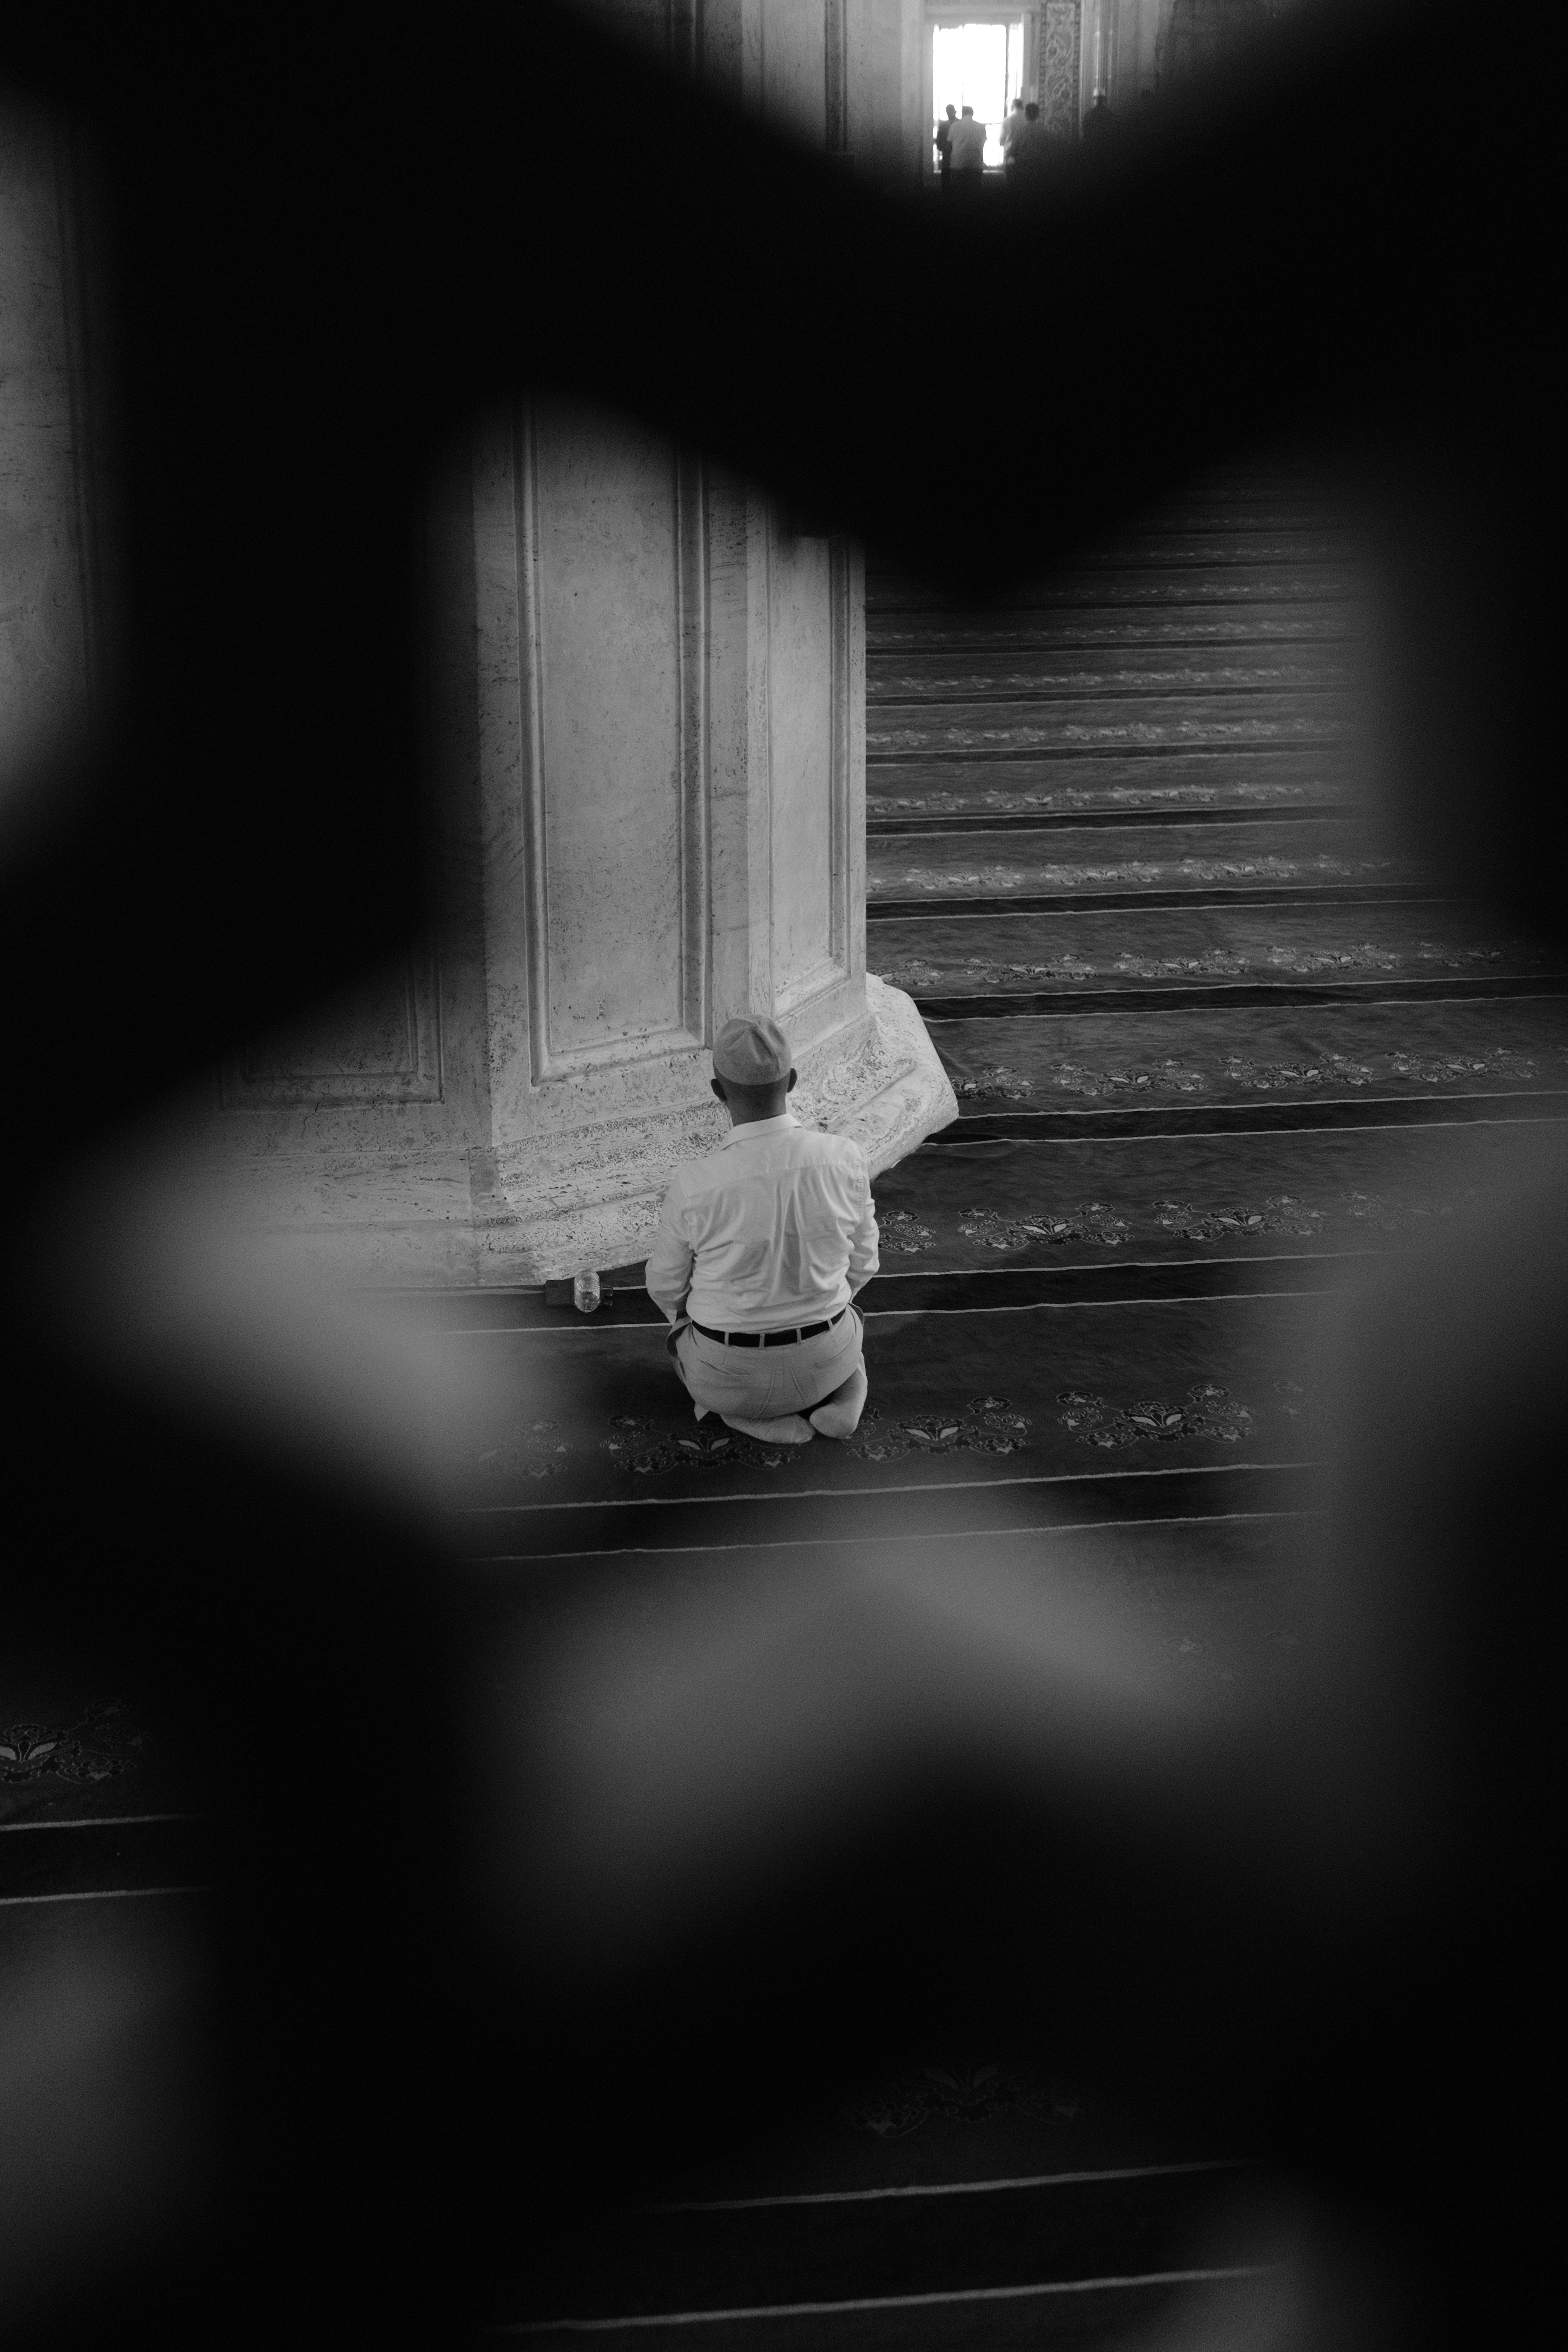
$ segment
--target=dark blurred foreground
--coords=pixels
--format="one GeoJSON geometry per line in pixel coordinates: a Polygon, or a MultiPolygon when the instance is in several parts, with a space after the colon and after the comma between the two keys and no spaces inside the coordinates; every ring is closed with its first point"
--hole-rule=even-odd
{"type": "MultiPolygon", "coordinates": [[[[586,2199],[644,2192],[926,2035],[1042,2031],[1063,2061],[1224,2126],[1295,2187],[1306,2253],[1256,2341],[1384,2346],[1510,2340],[1544,2289],[1553,2243],[1534,2143],[1557,2095],[1550,1910],[1558,1812],[1553,1626],[1568,1220],[1560,1160],[1364,1305],[1346,1353],[1336,1513],[1302,1553],[1323,1634],[1296,1706],[1226,1729],[1131,1695],[1107,1628],[976,1551],[937,1569],[843,1554],[803,1573],[786,1605],[696,1604],[660,1654],[616,1626],[516,1656],[442,1547],[439,1481],[419,1447],[443,1400],[409,1361],[205,1230],[153,1150],[157,1112],[226,1046],[370,961],[417,919],[441,873],[413,673],[415,516],[428,449],[470,400],[530,378],[621,397],[891,549],[931,559],[912,480],[953,509],[908,393],[908,320],[933,273],[962,267],[978,315],[1016,285],[1026,224],[977,244],[879,203],[607,53],[586,65],[629,127],[599,176],[616,241],[550,146],[570,130],[527,97],[584,71],[571,25],[467,8],[367,44],[351,15],[186,49],[117,18],[5,33],[0,65],[91,122],[113,301],[124,563],[118,692],[96,740],[10,785],[1,837],[9,1003],[28,1008],[28,1077],[9,1152],[13,1512],[6,1639],[168,1695],[209,1764],[222,1812],[219,1887],[187,1927],[139,1923],[22,1979],[0,2044],[6,2111],[0,2314],[17,2344],[461,2342],[500,2234],[552,2242],[586,2199]],[[698,226],[710,257],[770,289],[718,331],[661,308],[648,259],[698,226]],[[820,370],[824,349],[856,353],[854,399],[820,370]],[[536,172],[510,167],[523,111],[536,172]]],[[[1563,543],[1528,254],[1552,78],[1455,142],[1446,78],[1467,19],[1390,9],[1299,41],[1279,73],[1054,192],[1063,257],[1052,395],[1086,421],[1080,480],[1026,517],[1040,564],[1092,525],[1110,452],[1127,499],[1254,431],[1314,426],[1357,471],[1397,579],[1387,782],[1448,863],[1559,927],[1562,817],[1543,763],[1553,610],[1538,563],[1563,543]],[[1149,233],[1152,209],[1185,240],[1177,269],[1149,233]]],[[[956,378],[943,399],[953,453],[985,427],[984,390],[956,378]]]]}

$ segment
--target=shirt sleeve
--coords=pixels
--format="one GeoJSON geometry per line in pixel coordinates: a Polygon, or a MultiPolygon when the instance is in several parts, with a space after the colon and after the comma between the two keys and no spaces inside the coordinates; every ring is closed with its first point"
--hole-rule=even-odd
{"type": "Polygon", "coordinates": [[[644,1280],[648,1293],[671,1322],[677,1320],[689,1289],[694,1256],[682,1228],[679,1202],[673,1184],[666,1193],[655,1242],[647,1262],[644,1280]]]}
{"type": "Polygon", "coordinates": [[[878,1231],[868,1177],[862,1163],[859,1178],[860,1215],[851,1237],[847,1276],[852,1292],[858,1292],[879,1270],[879,1260],[878,1231]]]}

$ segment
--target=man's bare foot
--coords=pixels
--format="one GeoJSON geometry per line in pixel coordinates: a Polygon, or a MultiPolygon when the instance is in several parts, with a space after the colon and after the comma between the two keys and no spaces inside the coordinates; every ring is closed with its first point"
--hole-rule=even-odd
{"type": "Polygon", "coordinates": [[[858,1427],[868,1393],[868,1382],[864,1368],[860,1366],[840,1388],[809,1412],[808,1418],[813,1427],[823,1434],[837,1439],[848,1438],[858,1427]]]}
{"type": "Polygon", "coordinates": [[[720,1415],[728,1427],[763,1442],[784,1444],[799,1444],[810,1442],[814,1432],[802,1416],[792,1414],[778,1419],[764,1421],[745,1421],[727,1415],[720,1415]]]}

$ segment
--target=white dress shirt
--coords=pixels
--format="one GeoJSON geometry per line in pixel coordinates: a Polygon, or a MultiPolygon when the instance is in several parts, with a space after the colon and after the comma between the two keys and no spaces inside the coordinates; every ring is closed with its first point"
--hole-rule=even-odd
{"type": "Polygon", "coordinates": [[[777,1117],[742,1124],[715,1152],[676,1169],[663,1204],[658,1233],[645,1272],[647,1290],[672,1323],[683,1311],[696,1323],[721,1330],[776,1330],[833,1317],[879,1268],[878,1234],[864,1154],[853,1139],[803,1127],[788,1111],[777,1117]]]}
{"type": "Polygon", "coordinates": [[[961,117],[952,126],[952,136],[950,152],[950,164],[952,169],[983,169],[986,132],[984,124],[976,121],[961,117]]]}

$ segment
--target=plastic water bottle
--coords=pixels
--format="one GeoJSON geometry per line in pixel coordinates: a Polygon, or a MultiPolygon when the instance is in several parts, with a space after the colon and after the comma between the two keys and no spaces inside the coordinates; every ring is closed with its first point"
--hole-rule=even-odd
{"type": "Polygon", "coordinates": [[[574,1300],[577,1310],[584,1314],[591,1314],[597,1310],[601,1297],[599,1276],[595,1269],[586,1269],[575,1275],[574,1285],[574,1300]]]}

